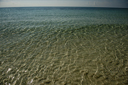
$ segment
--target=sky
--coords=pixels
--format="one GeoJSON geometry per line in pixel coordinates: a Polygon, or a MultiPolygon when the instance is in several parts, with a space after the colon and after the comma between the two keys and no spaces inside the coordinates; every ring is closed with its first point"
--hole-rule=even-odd
{"type": "Polygon", "coordinates": [[[111,7],[124,8],[128,8],[128,0],[0,0],[0,7],[41,7],[39,6],[43,7],[46,6],[55,7],[53,6],[57,7],[59,6],[60,7],[111,7]]]}

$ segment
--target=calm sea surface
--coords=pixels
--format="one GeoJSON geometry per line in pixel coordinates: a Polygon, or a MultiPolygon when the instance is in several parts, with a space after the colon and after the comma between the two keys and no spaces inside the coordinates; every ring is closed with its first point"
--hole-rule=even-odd
{"type": "Polygon", "coordinates": [[[20,7],[14,8],[0,8],[0,85],[128,85],[128,9],[118,8],[95,8],[73,7],[20,7]]]}

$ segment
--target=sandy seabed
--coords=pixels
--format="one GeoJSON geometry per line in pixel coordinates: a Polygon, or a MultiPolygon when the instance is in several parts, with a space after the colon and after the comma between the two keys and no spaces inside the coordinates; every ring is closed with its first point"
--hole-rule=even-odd
{"type": "Polygon", "coordinates": [[[104,24],[100,25],[89,25],[79,28],[54,29],[43,29],[40,27],[34,28],[28,29],[30,28],[18,29],[1,29],[0,36],[0,85],[128,85],[128,25],[115,25],[104,24]]]}

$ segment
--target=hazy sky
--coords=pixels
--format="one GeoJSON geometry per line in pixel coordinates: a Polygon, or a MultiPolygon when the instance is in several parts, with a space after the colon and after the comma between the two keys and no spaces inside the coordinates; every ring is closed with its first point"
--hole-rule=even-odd
{"type": "Polygon", "coordinates": [[[82,7],[119,7],[128,8],[128,0],[0,0],[0,7],[24,7],[39,6],[68,6],[79,7],[77,6],[82,7]]]}

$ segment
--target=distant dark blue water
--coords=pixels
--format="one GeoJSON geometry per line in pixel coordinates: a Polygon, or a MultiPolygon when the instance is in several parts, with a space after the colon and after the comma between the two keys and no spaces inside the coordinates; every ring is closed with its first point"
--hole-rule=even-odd
{"type": "Polygon", "coordinates": [[[128,9],[118,8],[104,8],[70,7],[15,7],[13,8],[0,8],[0,85],[127,85],[128,83],[127,78],[128,80],[128,9]]]}
{"type": "Polygon", "coordinates": [[[82,7],[84,8],[78,7],[20,7],[18,8],[0,8],[0,23],[3,24],[13,23],[19,25],[19,24],[23,24],[23,26],[32,26],[34,25],[39,26],[43,26],[48,24],[56,26],[57,25],[62,26],[66,25],[71,26],[69,25],[83,26],[89,24],[128,24],[128,9],[114,8],[90,8],[82,7]]]}

